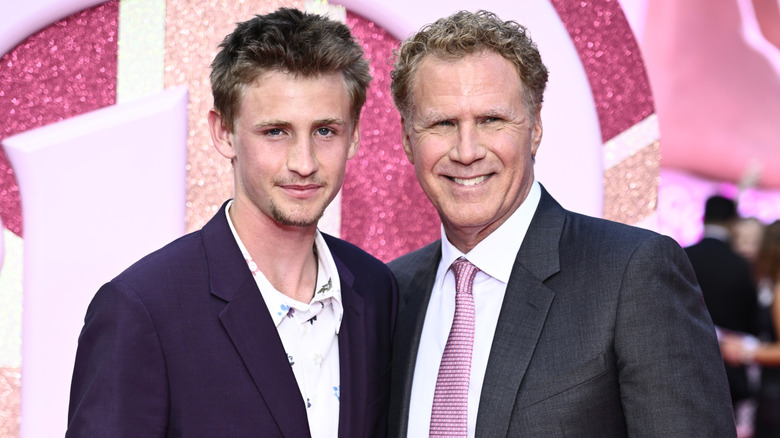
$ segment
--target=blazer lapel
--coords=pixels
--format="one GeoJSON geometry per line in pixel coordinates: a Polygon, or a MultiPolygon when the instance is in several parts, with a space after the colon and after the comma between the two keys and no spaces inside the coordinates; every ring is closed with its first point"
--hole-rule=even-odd
{"type": "Polygon", "coordinates": [[[431,296],[438,264],[441,257],[441,241],[431,244],[427,253],[416,267],[411,269],[416,269],[409,282],[399,283],[399,289],[400,297],[393,344],[393,359],[389,416],[390,420],[389,433],[391,437],[400,436],[405,437],[408,425],[412,384],[421,334],[429,301],[431,296]]]}
{"type": "Polygon", "coordinates": [[[345,437],[360,436],[364,434],[367,403],[365,388],[367,384],[367,376],[365,352],[366,338],[365,340],[364,303],[363,298],[353,290],[354,276],[331,250],[339,274],[344,312],[338,339],[339,350],[340,382],[339,436],[345,437]]]}
{"type": "Polygon", "coordinates": [[[532,357],[545,322],[548,311],[554,299],[554,293],[542,283],[560,270],[559,251],[559,242],[565,218],[565,212],[542,187],[542,198],[515,261],[499,316],[482,389],[476,428],[476,437],[507,436],[513,408],[524,376],[532,357]]]}
{"type": "Polygon", "coordinates": [[[254,279],[234,239],[227,223],[223,205],[222,209],[203,229],[203,239],[209,261],[209,274],[212,294],[227,302],[218,317],[245,365],[255,385],[264,399],[282,434],[291,437],[310,437],[305,407],[280,338],[254,279]]]}

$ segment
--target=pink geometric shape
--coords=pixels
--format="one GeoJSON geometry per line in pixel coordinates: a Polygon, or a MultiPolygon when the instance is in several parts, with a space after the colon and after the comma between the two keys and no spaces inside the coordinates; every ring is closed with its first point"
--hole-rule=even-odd
{"type": "Polygon", "coordinates": [[[65,430],[70,381],[77,340],[89,301],[100,286],[141,256],[184,233],[187,89],[179,87],[130,103],[109,107],[7,138],[4,143],[19,180],[25,226],[23,283],[22,406],[21,432],[23,437],[62,436],[65,430]]]}
{"type": "MultiPolygon", "coordinates": [[[[109,105],[115,103],[117,60],[118,1],[114,0],[103,5],[73,15],[28,38],[20,45],[0,59],[0,139],[109,105]]],[[[4,8],[12,8],[17,15],[0,14],[3,20],[22,20],[8,29],[3,28],[2,38],[17,38],[7,32],[34,32],[40,24],[37,20],[25,21],[33,12],[46,9],[45,17],[56,17],[55,13],[63,13],[85,2],[64,1],[56,6],[38,0],[2,2],[4,8]],[[27,22],[28,28],[17,27],[27,22]]],[[[13,170],[0,148],[0,215],[6,227],[20,237],[23,233],[19,193],[13,170]]]]}

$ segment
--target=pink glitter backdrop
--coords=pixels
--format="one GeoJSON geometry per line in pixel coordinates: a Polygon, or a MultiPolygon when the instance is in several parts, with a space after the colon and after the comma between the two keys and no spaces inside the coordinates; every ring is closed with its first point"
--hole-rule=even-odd
{"type": "Polygon", "coordinates": [[[649,116],[655,111],[649,83],[636,39],[625,17],[618,0],[578,1],[551,0],[571,38],[583,63],[591,88],[600,122],[603,141],[607,141],[649,116]]]}
{"type": "MultiPolygon", "coordinates": [[[[388,260],[437,238],[439,233],[439,219],[422,192],[400,145],[401,131],[400,120],[389,96],[389,59],[398,41],[371,21],[348,12],[347,23],[362,42],[370,61],[374,78],[363,114],[361,150],[349,163],[342,199],[342,237],[359,245],[383,260],[388,260]]],[[[110,105],[115,102],[118,0],[113,0],[102,5],[73,15],[30,37],[2,58],[0,70],[0,140],[11,135],[110,105]]],[[[551,0],[580,55],[592,89],[604,141],[608,141],[653,113],[653,101],[638,47],[617,0],[599,0],[585,1],[551,0]]],[[[22,235],[20,199],[13,172],[4,153],[0,149],[0,216],[5,226],[18,235],[22,235]]],[[[9,385],[18,391],[18,380],[9,385]]],[[[625,180],[614,181],[625,188],[625,180]]],[[[654,191],[643,184],[641,190],[654,191]]]]}
{"type": "MultiPolygon", "coordinates": [[[[111,105],[115,102],[117,66],[117,46],[118,0],[114,0],[81,12],[58,22],[31,36],[0,59],[0,131],[0,141],[9,136],[111,105]]],[[[22,236],[21,204],[18,187],[10,163],[0,147],[0,216],[4,225],[17,235],[22,236]]]]}
{"type": "Polygon", "coordinates": [[[618,0],[578,1],[551,0],[574,43],[588,77],[598,113],[602,140],[607,141],[639,122],[654,112],[653,97],[639,48],[618,0]]]}
{"type": "Polygon", "coordinates": [[[347,23],[356,37],[361,41],[371,64],[372,82],[361,118],[361,145],[357,156],[349,161],[342,194],[342,238],[356,244],[382,260],[389,261],[438,238],[440,222],[436,211],[428,201],[416,179],[413,166],[408,162],[401,144],[402,132],[399,115],[393,104],[390,93],[390,78],[392,50],[400,43],[383,29],[359,16],[348,12],[347,23]]]}

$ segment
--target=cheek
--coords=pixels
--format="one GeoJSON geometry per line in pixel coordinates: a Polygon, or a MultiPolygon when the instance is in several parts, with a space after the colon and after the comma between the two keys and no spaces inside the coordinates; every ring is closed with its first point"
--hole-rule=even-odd
{"type": "Polygon", "coordinates": [[[415,166],[430,171],[447,156],[448,149],[446,142],[441,139],[435,139],[438,141],[431,141],[430,137],[426,137],[426,141],[418,141],[413,148],[413,153],[415,166]]]}

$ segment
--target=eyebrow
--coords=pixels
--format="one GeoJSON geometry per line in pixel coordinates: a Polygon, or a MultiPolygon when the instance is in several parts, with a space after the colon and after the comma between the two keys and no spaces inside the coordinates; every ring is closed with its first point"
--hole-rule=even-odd
{"type": "Polygon", "coordinates": [[[453,116],[448,114],[435,112],[436,111],[432,111],[420,117],[421,124],[425,126],[438,122],[451,119],[453,116]]]}
{"type": "MultiPolygon", "coordinates": [[[[442,113],[434,111],[431,111],[420,117],[420,122],[426,126],[434,123],[451,119],[455,117],[454,115],[446,113],[442,113]]],[[[479,117],[494,117],[511,118],[516,116],[515,112],[505,107],[493,107],[479,113],[479,117]]]]}
{"type": "MultiPolygon", "coordinates": [[[[270,126],[280,126],[287,127],[292,125],[292,123],[288,121],[271,119],[272,120],[262,120],[252,125],[256,128],[270,126]]],[[[329,118],[314,120],[312,123],[313,126],[328,125],[346,125],[346,122],[341,118],[335,117],[337,118],[329,118]]]]}
{"type": "Polygon", "coordinates": [[[342,119],[337,117],[335,118],[329,118],[317,120],[313,121],[313,125],[333,125],[331,124],[340,125],[344,125],[348,124],[342,119]]]}

